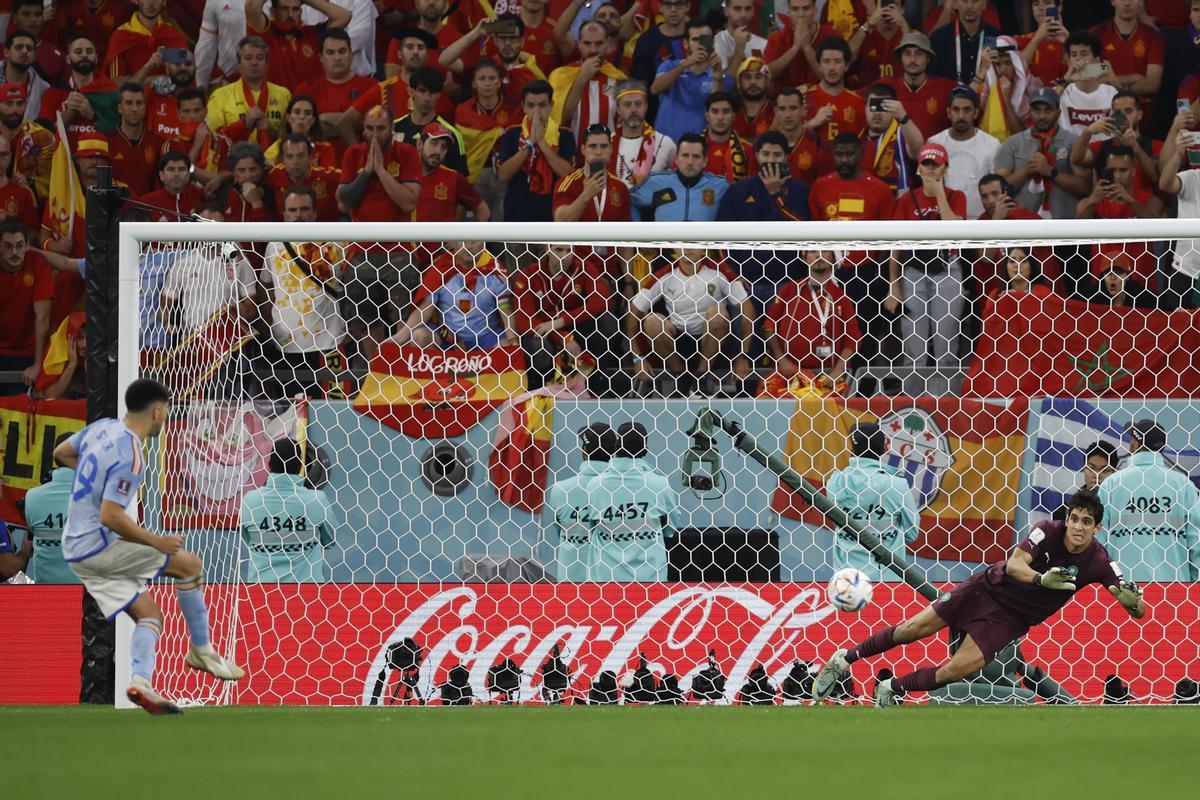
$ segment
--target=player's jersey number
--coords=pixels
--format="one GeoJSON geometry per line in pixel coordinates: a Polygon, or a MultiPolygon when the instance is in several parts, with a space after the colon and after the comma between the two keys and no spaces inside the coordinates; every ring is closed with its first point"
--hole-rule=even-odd
{"type": "Polygon", "coordinates": [[[95,455],[87,452],[86,447],[81,457],[76,470],[75,488],[72,494],[72,501],[78,501],[94,493],[94,486],[98,473],[99,467],[98,460],[95,455]]]}

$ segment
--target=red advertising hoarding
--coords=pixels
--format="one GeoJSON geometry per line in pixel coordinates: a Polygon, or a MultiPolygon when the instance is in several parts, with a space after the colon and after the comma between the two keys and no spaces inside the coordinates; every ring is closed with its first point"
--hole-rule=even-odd
{"type": "MultiPolygon", "coordinates": [[[[927,605],[908,585],[878,585],[871,605],[858,614],[837,613],[825,603],[823,584],[700,585],[661,584],[257,585],[241,587],[238,655],[251,673],[232,696],[235,703],[346,705],[371,704],[389,643],[411,636],[427,651],[419,685],[428,697],[457,663],[468,667],[477,698],[483,695],[488,667],[510,656],[524,673],[522,700],[536,698],[539,667],[555,643],[563,644],[577,694],[585,694],[591,679],[603,669],[622,675],[644,654],[655,671],[674,673],[687,686],[714,647],[732,698],[751,669],[761,662],[777,686],[795,658],[822,663],[835,648],[862,638],[881,625],[898,623],[927,605]]],[[[1170,697],[1179,678],[1200,672],[1200,586],[1179,583],[1144,587],[1152,611],[1144,621],[1131,620],[1104,590],[1086,589],[1063,612],[1032,632],[1022,646],[1026,658],[1043,667],[1074,696],[1094,700],[1101,696],[1103,679],[1112,672],[1127,680],[1136,696],[1170,697]]],[[[900,648],[855,668],[856,689],[865,695],[875,670],[885,665],[900,673],[947,658],[944,638],[900,648]]],[[[378,702],[384,703],[397,677],[391,674],[378,702]]]]}
{"type": "MultiPolygon", "coordinates": [[[[602,668],[622,675],[644,653],[654,670],[672,672],[687,681],[705,664],[709,648],[715,649],[731,698],[755,664],[763,664],[777,685],[794,658],[822,663],[835,648],[913,614],[926,604],[907,585],[877,585],[872,604],[856,615],[835,612],[824,603],[824,587],[816,584],[698,585],[660,584],[339,585],[335,584],[253,585],[237,587],[238,658],[250,671],[230,699],[241,704],[353,705],[371,703],[388,644],[410,635],[427,650],[420,685],[427,695],[456,663],[467,667],[479,698],[489,666],[511,656],[524,673],[522,700],[536,698],[538,668],[554,643],[563,643],[578,695],[602,668]]],[[[1129,682],[1135,697],[1169,698],[1179,678],[1200,675],[1200,584],[1171,583],[1144,587],[1151,612],[1142,622],[1128,618],[1107,593],[1088,588],[1047,624],[1034,629],[1023,644],[1024,654],[1082,699],[1097,700],[1103,679],[1113,672],[1129,682]]],[[[0,703],[72,703],[78,701],[80,586],[0,586],[0,703]],[[27,620],[39,619],[38,636],[30,637],[27,620]]],[[[195,672],[178,668],[187,643],[170,588],[158,587],[169,628],[160,645],[158,681],[172,697],[216,696],[195,672]]],[[[899,648],[854,669],[856,690],[865,695],[875,670],[886,665],[899,673],[946,658],[944,639],[899,648]]],[[[234,605],[232,586],[208,587],[218,642],[234,605]]],[[[385,704],[397,677],[385,673],[386,687],[378,702],[385,704]]]]}

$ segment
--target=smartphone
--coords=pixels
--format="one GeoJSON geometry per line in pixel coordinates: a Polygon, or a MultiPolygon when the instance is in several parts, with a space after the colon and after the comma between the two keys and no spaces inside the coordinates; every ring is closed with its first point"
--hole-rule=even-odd
{"type": "Polygon", "coordinates": [[[986,49],[996,49],[998,41],[997,37],[991,36],[985,36],[983,40],[983,47],[986,49]]]}
{"type": "Polygon", "coordinates": [[[1103,63],[1093,63],[1087,65],[1080,70],[1079,79],[1086,80],[1103,77],[1107,72],[1107,65],[1103,63]]]}
{"type": "Polygon", "coordinates": [[[1107,168],[1101,171],[1100,180],[1105,183],[1114,184],[1116,183],[1115,176],[1115,171],[1111,168],[1107,168]]]}
{"type": "Polygon", "coordinates": [[[1119,131],[1123,131],[1128,125],[1128,119],[1123,112],[1118,110],[1112,112],[1110,116],[1114,127],[1119,131]]]}
{"type": "Polygon", "coordinates": [[[161,52],[164,64],[185,64],[189,62],[190,58],[189,51],[185,48],[167,48],[163,47],[161,52]]]}
{"type": "Polygon", "coordinates": [[[496,36],[514,36],[518,34],[518,28],[515,22],[509,19],[501,20],[498,19],[486,21],[483,26],[483,30],[486,34],[496,36]]]}
{"type": "Polygon", "coordinates": [[[1200,166],[1200,150],[1196,149],[1187,149],[1186,153],[1188,165],[1193,167],[1200,166]]]}
{"type": "Polygon", "coordinates": [[[1188,100],[1180,98],[1176,100],[1177,110],[1178,113],[1182,113],[1190,111],[1191,105],[1188,100]]]}
{"type": "Polygon", "coordinates": [[[714,52],[714,36],[710,34],[699,37],[699,45],[706,50],[710,54],[714,52]]]}
{"type": "Polygon", "coordinates": [[[1058,20],[1060,19],[1060,14],[1059,10],[1057,6],[1048,6],[1044,11],[1044,16],[1051,19],[1058,20]]]}
{"type": "Polygon", "coordinates": [[[605,172],[607,168],[606,162],[602,161],[593,161],[588,163],[588,174],[592,175],[605,172]]]}
{"type": "Polygon", "coordinates": [[[885,111],[884,102],[884,98],[878,97],[870,97],[868,100],[868,112],[880,113],[885,111]]]}

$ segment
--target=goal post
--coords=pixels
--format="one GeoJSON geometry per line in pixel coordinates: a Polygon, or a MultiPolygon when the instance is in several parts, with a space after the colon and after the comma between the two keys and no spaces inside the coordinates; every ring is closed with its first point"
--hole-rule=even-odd
{"type": "MultiPolygon", "coordinates": [[[[1076,487],[1090,480],[1097,451],[1110,463],[1103,476],[1131,462],[1129,431],[1142,418],[1162,425],[1166,467],[1200,487],[1200,313],[1192,280],[1173,269],[1174,251],[1200,240],[1200,219],[812,223],[121,223],[118,377],[121,389],[142,375],[164,379],[177,398],[163,435],[150,444],[139,514],[151,529],[183,534],[205,562],[215,645],[245,664],[250,678],[235,686],[219,686],[181,668],[186,638],[168,586],[155,586],[167,613],[156,682],[170,696],[192,704],[387,705],[448,700],[641,702],[653,697],[795,703],[806,676],[839,648],[924,607],[920,587],[942,590],[1006,556],[1035,523],[1053,517],[1076,487]],[[908,531],[868,504],[832,517],[781,482],[776,463],[823,491],[836,471],[852,466],[850,431],[863,423],[883,429],[882,469],[906,480],[918,518],[908,531]],[[723,436],[713,443],[718,458],[688,462],[698,413],[735,421],[758,444],[752,461],[723,436]],[[876,584],[873,602],[857,614],[837,612],[826,602],[825,583],[842,566],[862,567],[876,584]],[[895,553],[911,585],[838,531],[846,516],[895,553]],[[303,514],[261,513],[264,486],[319,495],[303,514]],[[298,475],[272,472],[282,440],[295,441],[298,475]],[[1106,304],[1109,274],[1151,282],[1106,304]],[[643,494],[617,494],[635,472],[643,494]],[[890,310],[891,264],[902,305],[890,310]]],[[[1185,678],[1200,679],[1200,644],[1177,633],[1200,625],[1199,532],[1179,509],[1107,509],[1100,535],[1128,576],[1144,586],[1152,614],[1129,621],[1101,587],[1088,587],[985,674],[928,698],[936,702],[1032,702],[1051,695],[1101,702],[1110,674],[1126,682],[1135,700],[1170,702],[1185,678]]],[[[947,657],[945,636],[913,644],[857,666],[842,699],[868,698],[881,668],[902,674],[947,657]]],[[[128,658],[128,628],[118,627],[118,682],[128,658]]]]}

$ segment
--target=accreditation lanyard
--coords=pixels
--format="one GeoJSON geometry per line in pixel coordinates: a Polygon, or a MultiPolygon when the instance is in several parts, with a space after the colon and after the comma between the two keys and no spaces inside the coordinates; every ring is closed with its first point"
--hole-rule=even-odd
{"type": "MultiPolygon", "coordinates": [[[[954,25],[956,58],[956,71],[955,76],[957,80],[961,81],[962,71],[962,57],[961,28],[959,19],[956,16],[954,25]]],[[[976,62],[975,67],[978,68],[979,59],[982,52],[982,38],[985,32],[981,22],[979,34],[980,42],[977,48],[976,62]]]]}
{"type": "Polygon", "coordinates": [[[605,206],[607,194],[607,176],[606,178],[605,187],[599,195],[593,198],[593,204],[596,214],[597,221],[602,221],[603,208],[605,206]]]}
{"type": "Polygon", "coordinates": [[[829,339],[832,345],[832,337],[829,331],[829,323],[833,316],[834,302],[826,293],[823,286],[815,288],[810,281],[809,287],[812,294],[811,300],[813,307],[813,312],[821,328],[821,336],[829,339]]]}

